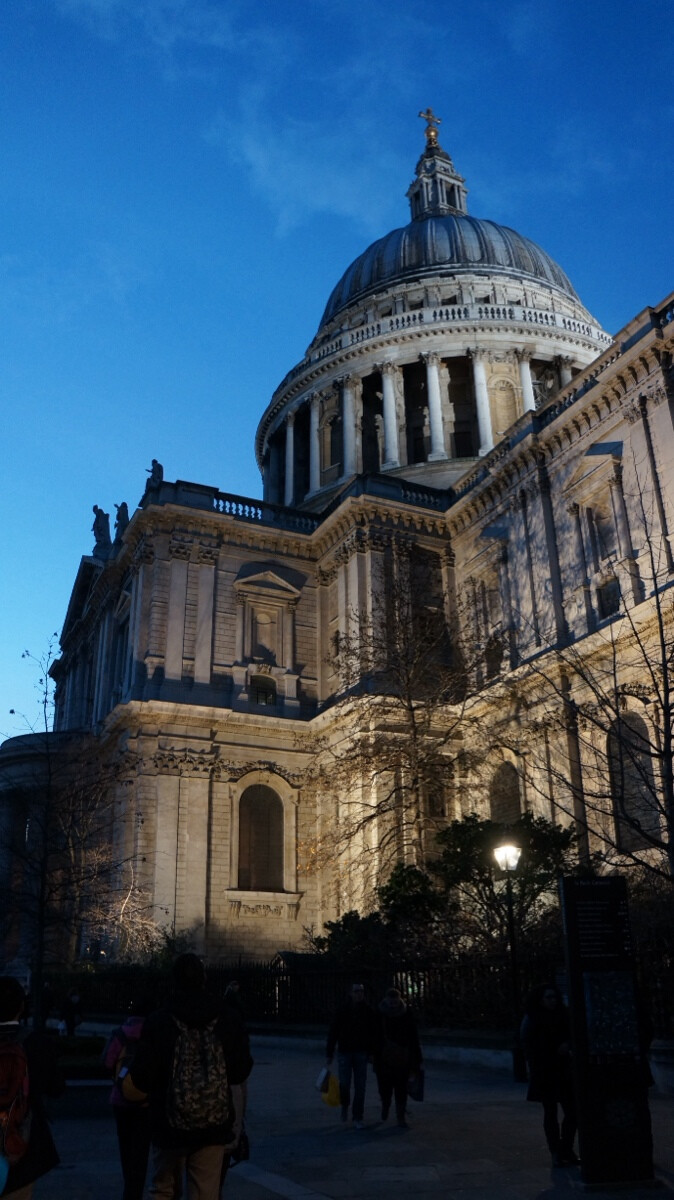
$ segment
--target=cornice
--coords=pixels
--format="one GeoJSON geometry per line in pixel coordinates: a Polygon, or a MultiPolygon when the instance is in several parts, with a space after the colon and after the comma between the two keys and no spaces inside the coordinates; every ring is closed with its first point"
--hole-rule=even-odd
{"type": "Polygon", "coordinates": [[[161,748],[152,755],[150,761],[158,774],[197,778],[207,777],[220,782],[236,782],[254,772],[264,772],[270,776],[282,779],[293,789],[298,790],[304,777],[304,771],[293,771],[274,760],[257,758],[243,762],[235,762],[220,756],[220,747],[216,744],[211,744],[208,748],[198,749],[183,747],[161,748]]]}

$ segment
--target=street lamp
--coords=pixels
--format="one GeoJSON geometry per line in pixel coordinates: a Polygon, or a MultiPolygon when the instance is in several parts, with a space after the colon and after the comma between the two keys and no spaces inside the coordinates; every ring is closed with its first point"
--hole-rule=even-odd
{"type": "MultiPolygon", "coordinates": [[[[505,843],[498,846],[494,849],[494,856],[498,866],[501,871],[509,873],[516,871],[521,854],[521,848],[515,844],[505,843]]],[[[510,882],[510,878],[508,873],[507,875],[508,884],[510,882]]]]}
{"type": "Polygon", "coordinates": [[[521,848],[511,843],[504,843],[494,848],[494,857],[499,868],[505,875],[507,904],[508,934],[511,968],[511,1000],[514,1037],[513,1046],[513,1073],[515,1080],[520,1082],[527,1081],[526,1068],[519,1036],[519,973],[517,955],[517,947],[512,888],[512,876],[517,869],[521,854],[521,848]]]}

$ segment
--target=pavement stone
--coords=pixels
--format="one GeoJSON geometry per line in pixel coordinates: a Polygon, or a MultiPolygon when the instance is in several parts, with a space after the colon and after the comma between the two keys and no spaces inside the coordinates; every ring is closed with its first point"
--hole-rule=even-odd
{"type": "MultiPolygon", "coordinates": [[[[525,1086],[512,1081],[509,1071],[489,1066],[426,1060],[426,1098],[422,1104],[410,1103],[409,1130],[380,1120],[375,1078],[369,1074],[364,1129],[359,1131],[339,1120],[339,1111],[323,1104],[313,1085],[324,1057],[320,1045],[260,1037],[251,1039],[256,1065],[250,1080],[248,1121],[252,1158],[229,1171],[222,1200],[391,1200],[440,1200],[573,1200],[581,1188],[578,1168],[552,1170],[544,1140],[540,1105],[525,1103],[525,1086]]],[[[114,1127],[108,1104],[108,1087],[72,1087],[64,1098],[52,1105],[54,1134],[63,1164],[35,1186],[35,1200],[120,1200],[122,1191],[114,1127]]],[[[661,1189],[627,1186],[618,1193],[629,1200],[653,1200],[653,1196],[674,1194],[674,1096],[651,1092],[656,1170],[661,1189]]],[[[599,1199],[617,1194],[609,1190],[592,1192],[599,1199]]]]}

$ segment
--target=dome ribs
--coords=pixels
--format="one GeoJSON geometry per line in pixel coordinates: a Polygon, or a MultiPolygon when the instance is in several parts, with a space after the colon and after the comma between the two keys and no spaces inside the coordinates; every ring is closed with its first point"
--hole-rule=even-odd
{"type": "Polygon", "coordinates": [[[429,217],[395,230],[370,245],[347,269],[331,294],[319,327],[319,331],[345,309],[361,301],[365,296],[407,282],[411,274],[420,273],[427,277],[441,277],[451,273],[461,274],[477,268],[500,274],[516,274],[560,290],[577,303],[579,299],[566,274],[540,246],[510,228],[492,221],[460,214],[429,217]]]}

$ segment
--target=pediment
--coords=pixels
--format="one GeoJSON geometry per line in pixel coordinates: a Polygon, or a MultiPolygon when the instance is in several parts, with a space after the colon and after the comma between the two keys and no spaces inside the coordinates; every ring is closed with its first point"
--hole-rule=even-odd
{"type": "Polygon", "coordinates": [[[282,568],[258,564],[246,564],[239,572],[234,584],[234,588],[236,592],[264,593],[287,600],[299,598],[304,578],[299,573],[282,568]]]}
{"type": "Polygon", "coordinates": [[[564,491],[567,496],[576,492],[592,492],[600,485],[604,485],[613,474],[615,462],[622,459],[623,445],[621,441],[601,442],[595,443],[589,447],[578,461],[575,469],[565,484],[564,491]]]}
{"type": "Polygon", "coordinates": [[[103,568],[103,564],[92,557],[83,557],[80,563],[70,599],[60,639],[62,644],[86,611],[91,591],[103,568]]]}

